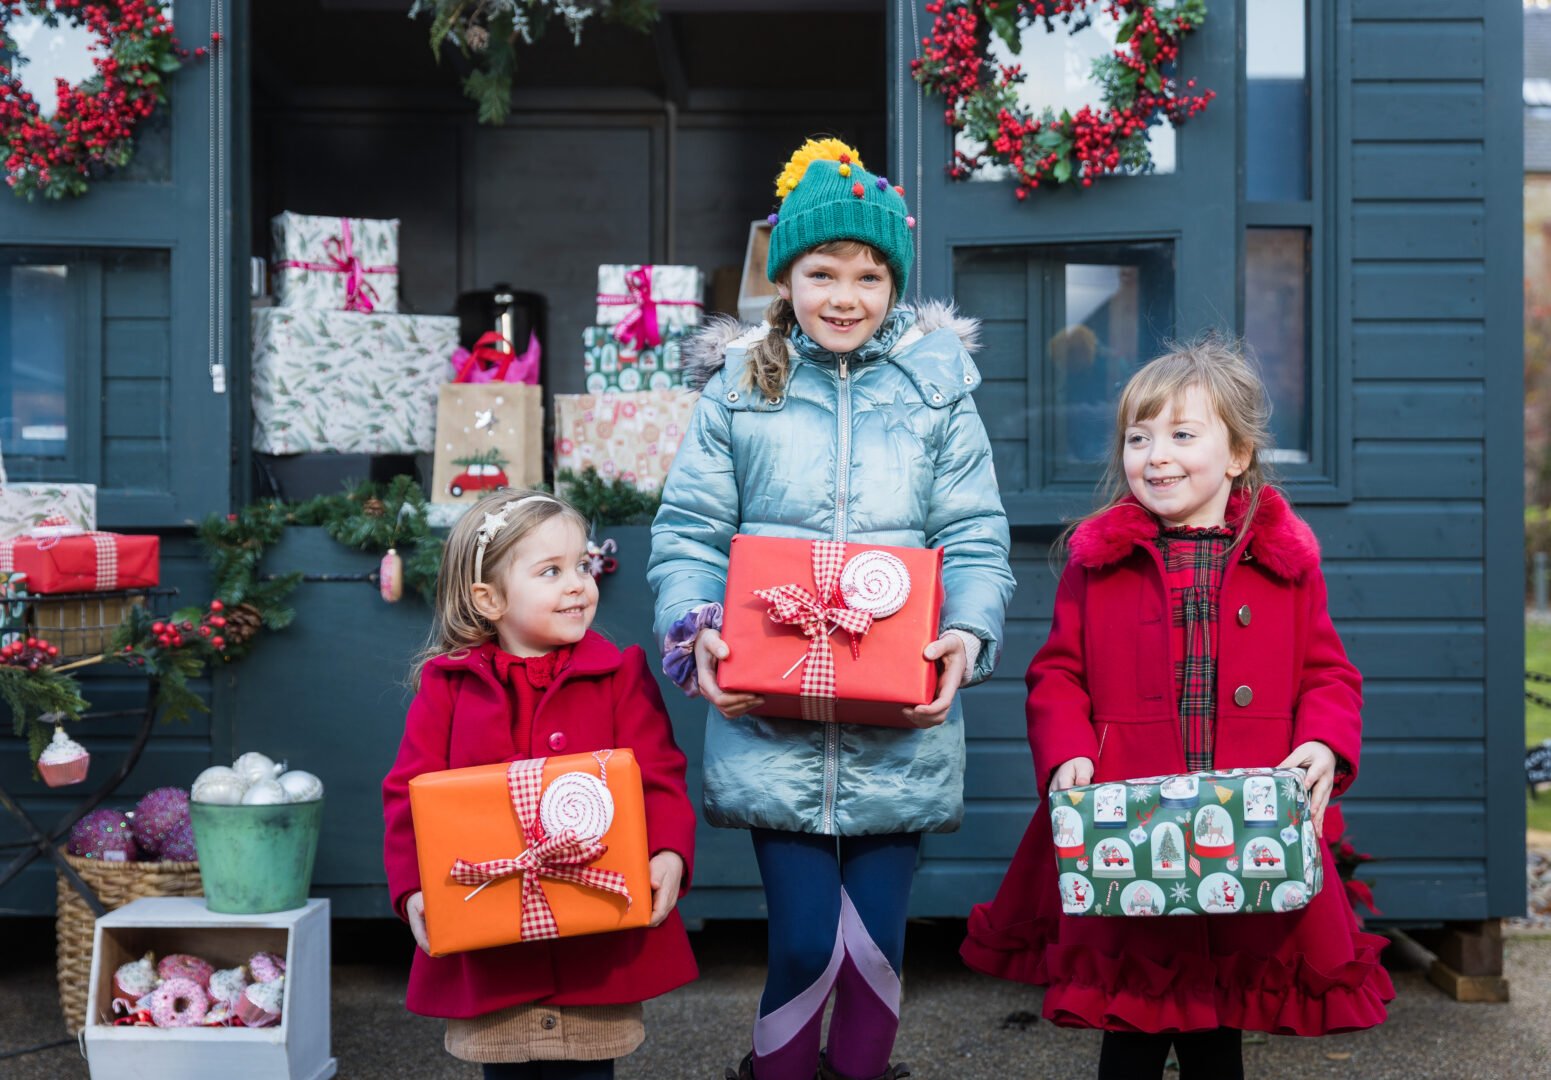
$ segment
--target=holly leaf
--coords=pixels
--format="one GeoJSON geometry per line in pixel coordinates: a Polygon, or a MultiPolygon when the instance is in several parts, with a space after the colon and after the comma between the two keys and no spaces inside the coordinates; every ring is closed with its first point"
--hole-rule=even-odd
{"type": "Polygon", "coordinates": [[[1145,84],[1149,90],[1155,93],[1161,92],[1162,88],[1162,78],[1161,74],[1157,68],[1149,68],[1146,75],[1145,84]]]}
{"type": "Polygon", "coordinates": [[[994,5],[985,5],[981,9],[996,36],[1004,41],[1013,55],[1021,54],[1021,38],[1017,3],[999,3],[994,5]]]}
{"type": "Polygon", "coordinates": [[[1065,183],[1069,182],[1072,176],[1072,165],[1069,158],[1061,157],[1056,163],[1052,171],[1053,175],[1057,182],[1061,183],[1065,183]]]}
{"type": "Polygon", "coordinates": [[[1139,24],[1141,12],[1136,10],[1121,23],[1116,36],[1116,43],[1121,44],[1130,40],[1139,24]]]}

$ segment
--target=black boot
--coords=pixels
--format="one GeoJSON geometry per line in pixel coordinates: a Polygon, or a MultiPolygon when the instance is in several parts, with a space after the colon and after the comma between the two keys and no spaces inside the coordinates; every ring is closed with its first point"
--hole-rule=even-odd
{"type": "Polygon", "coordinates": [[[729,1067],[724,1070],[723,1080],[754,1080],[752,1061],[753,1054],[751,1050],[742,1060],[736,1070],[729,1067]]]}
{"type": "MultiPolygon", "coordinates": [[[[875,1078],[848,1078],[830,1068],[821,1053],[818,1080],[904,1080],[912,1075],[907,1065],[903,1063],[891,1065],[881,1074],[875,1078]]],[[[729,1078],[729,1080],[738,1080],[738,1078],[729,1078]]]]}

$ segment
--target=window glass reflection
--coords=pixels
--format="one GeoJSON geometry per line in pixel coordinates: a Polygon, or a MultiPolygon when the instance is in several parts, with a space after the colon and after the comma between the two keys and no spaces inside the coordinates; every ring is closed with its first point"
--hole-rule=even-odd
{"type": "Polygon", "coordinates": [[[70,363],[72,320],[76,297],[65,265],[0,265],[0,375],[0,450],[6,457],[65,458],[68,442],[67,371],[70,363]]]}
{"type": "Polygon", "coordinates": [[[1246,5],[1246,196],[1251,201],[1304,201],[1310,197],[1309,89],[1307,76],[1306,11],[1304,0],[1254,0],[1246,5]]]}
{"type": "Polygon", "coordinates": [[[1272,407],[1273,460],[1284,462],[1307,462],[1310,458],[1310,367],[1308,329],[1310,322],[1309,299],[1309,231],[1301,228],[1251,228],[1246,233],[1244,338],[1260,359],[1272,407]]]}

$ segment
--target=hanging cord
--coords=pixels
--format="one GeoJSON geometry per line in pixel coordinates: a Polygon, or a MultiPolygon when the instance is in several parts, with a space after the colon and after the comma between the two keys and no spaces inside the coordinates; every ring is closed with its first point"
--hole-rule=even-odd
{"type": "Polygon", "coordinates": [[[209,373],[213,392],[220,395],[226,392],[228,334],[226,323],[228,312],[226,229],[222,228],[227,185],[227,157],[225,113],[227,66],[225,62],[226,41],[223,0],[213,0],[211,18],[214,35],[208,55],[210,65],[208,100],[208,274],[209,288],[207,314],[209,323],[208,340],[209,373]]]}
{"type": "MultiPolygon", "coordinates": [[[[912,58],[919,61],[921,48],[917,0],[900,0],[897,18],[896,105],[896,176],[906,176],[905,137],[905,117],[907,74],[908,67],[905,36],[905,10],[909,11],[912,58]]],[[[917,224],[911,239],[916,248],[916,265],[912,286],[914,302],[919,307],[922,301],[922,247],[920,240],[923,219],[922,210],[923,153],[922,144],[923,89],[911,76],[908,81],[914,84],[915,169],[912,190],[915,205],[914,216],[917,224]]]]}

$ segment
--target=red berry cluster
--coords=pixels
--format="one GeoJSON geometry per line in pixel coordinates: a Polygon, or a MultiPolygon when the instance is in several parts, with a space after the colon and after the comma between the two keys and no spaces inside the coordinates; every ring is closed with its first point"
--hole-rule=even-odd
{"type": "MultiPolygon", "coordinates": [[[[1173,8],[1159,10],[1155,0],[1108,0],[1103,10],[1125,28],[1125,40],[1097,70],[1104,107],[1084,106],[1074,114],[1045,109],[1038,117],[1017,106],[1017,86],[1025,77],[1019,65],[999,66],[988,85],[983,85],[986,64],[981,29],[1004,5],[1015,4],[1019,26],[1041,21],[1052,31],[1051,19],[1080,15],[1100,0],[934,0],[925,7],[935,16],[931,36],[922,39],[922,58],[914,62],[915,77],[927,88],[943,94],[948,104],[944,118],[951,128],[964,131],[985,147],[979,153],[956,151],[948,172],[955,179],[965,179],[986,163],[1004,164],[1016,174],[1015,196],[1021,200],[1043,183],[1091,185],[1095,178],[1148,160],[1146,130],[1162,115],[1178,126],[1207,107],[1216,92],[1181,93],[1173,76],[1182,37],[1199,26],[1205,10],[1200,0],[1181,0],[1173,8]],[[985,8],[984,21],[975,11],[985,8]]],[[[1194,79],[1186,81],[1186,89],[1195,89],[1194,79]]]]}
{"type": "MultiPolygon", "coordinates": [[[[190,619],[174,620],[159,620],[152,623],[150,629],[152,642],[163,649],[179,649],[201,638],[213,649],[219,652],[225,649],[227,643],[223,635],[227,620],[223,613],[226,606],[219,600],[212,600],[207,611],[197,625],[190,619]]],[[[128,662],[141,667],[145,662],[142,656],[131,656],[128,662]]],[[[136,646],[132,644],[123,646],[121,651],[125,654],[134,654],[136,646]]]]}
{"type": "Polygon", "coordinates": [[[30,637],[24,639],[17,639],[0,648],[0,665],[25,668],[28,672],[36,672],[42,667],[53,663],[59,655],[59,649],[42,638],[30,637]]]}
{"type": "Polygon", "coordinates": [[[20,15],[52,12],[62,19],[88,28],[100,45],[94,77],[75,87],[59,80],[55,115],[45,120],[15,67],[0,63],[0,135],[4,141],[6,181],[18,194],[30,196],[37,191],[52,198],[85,193],[87,177],[127,163],[132,153],[134,128],[166,97],[162,79],[190,54],[179,46],[161,0],[0,0],[0,52],[16,51],[4,28],[20,15]]]}

